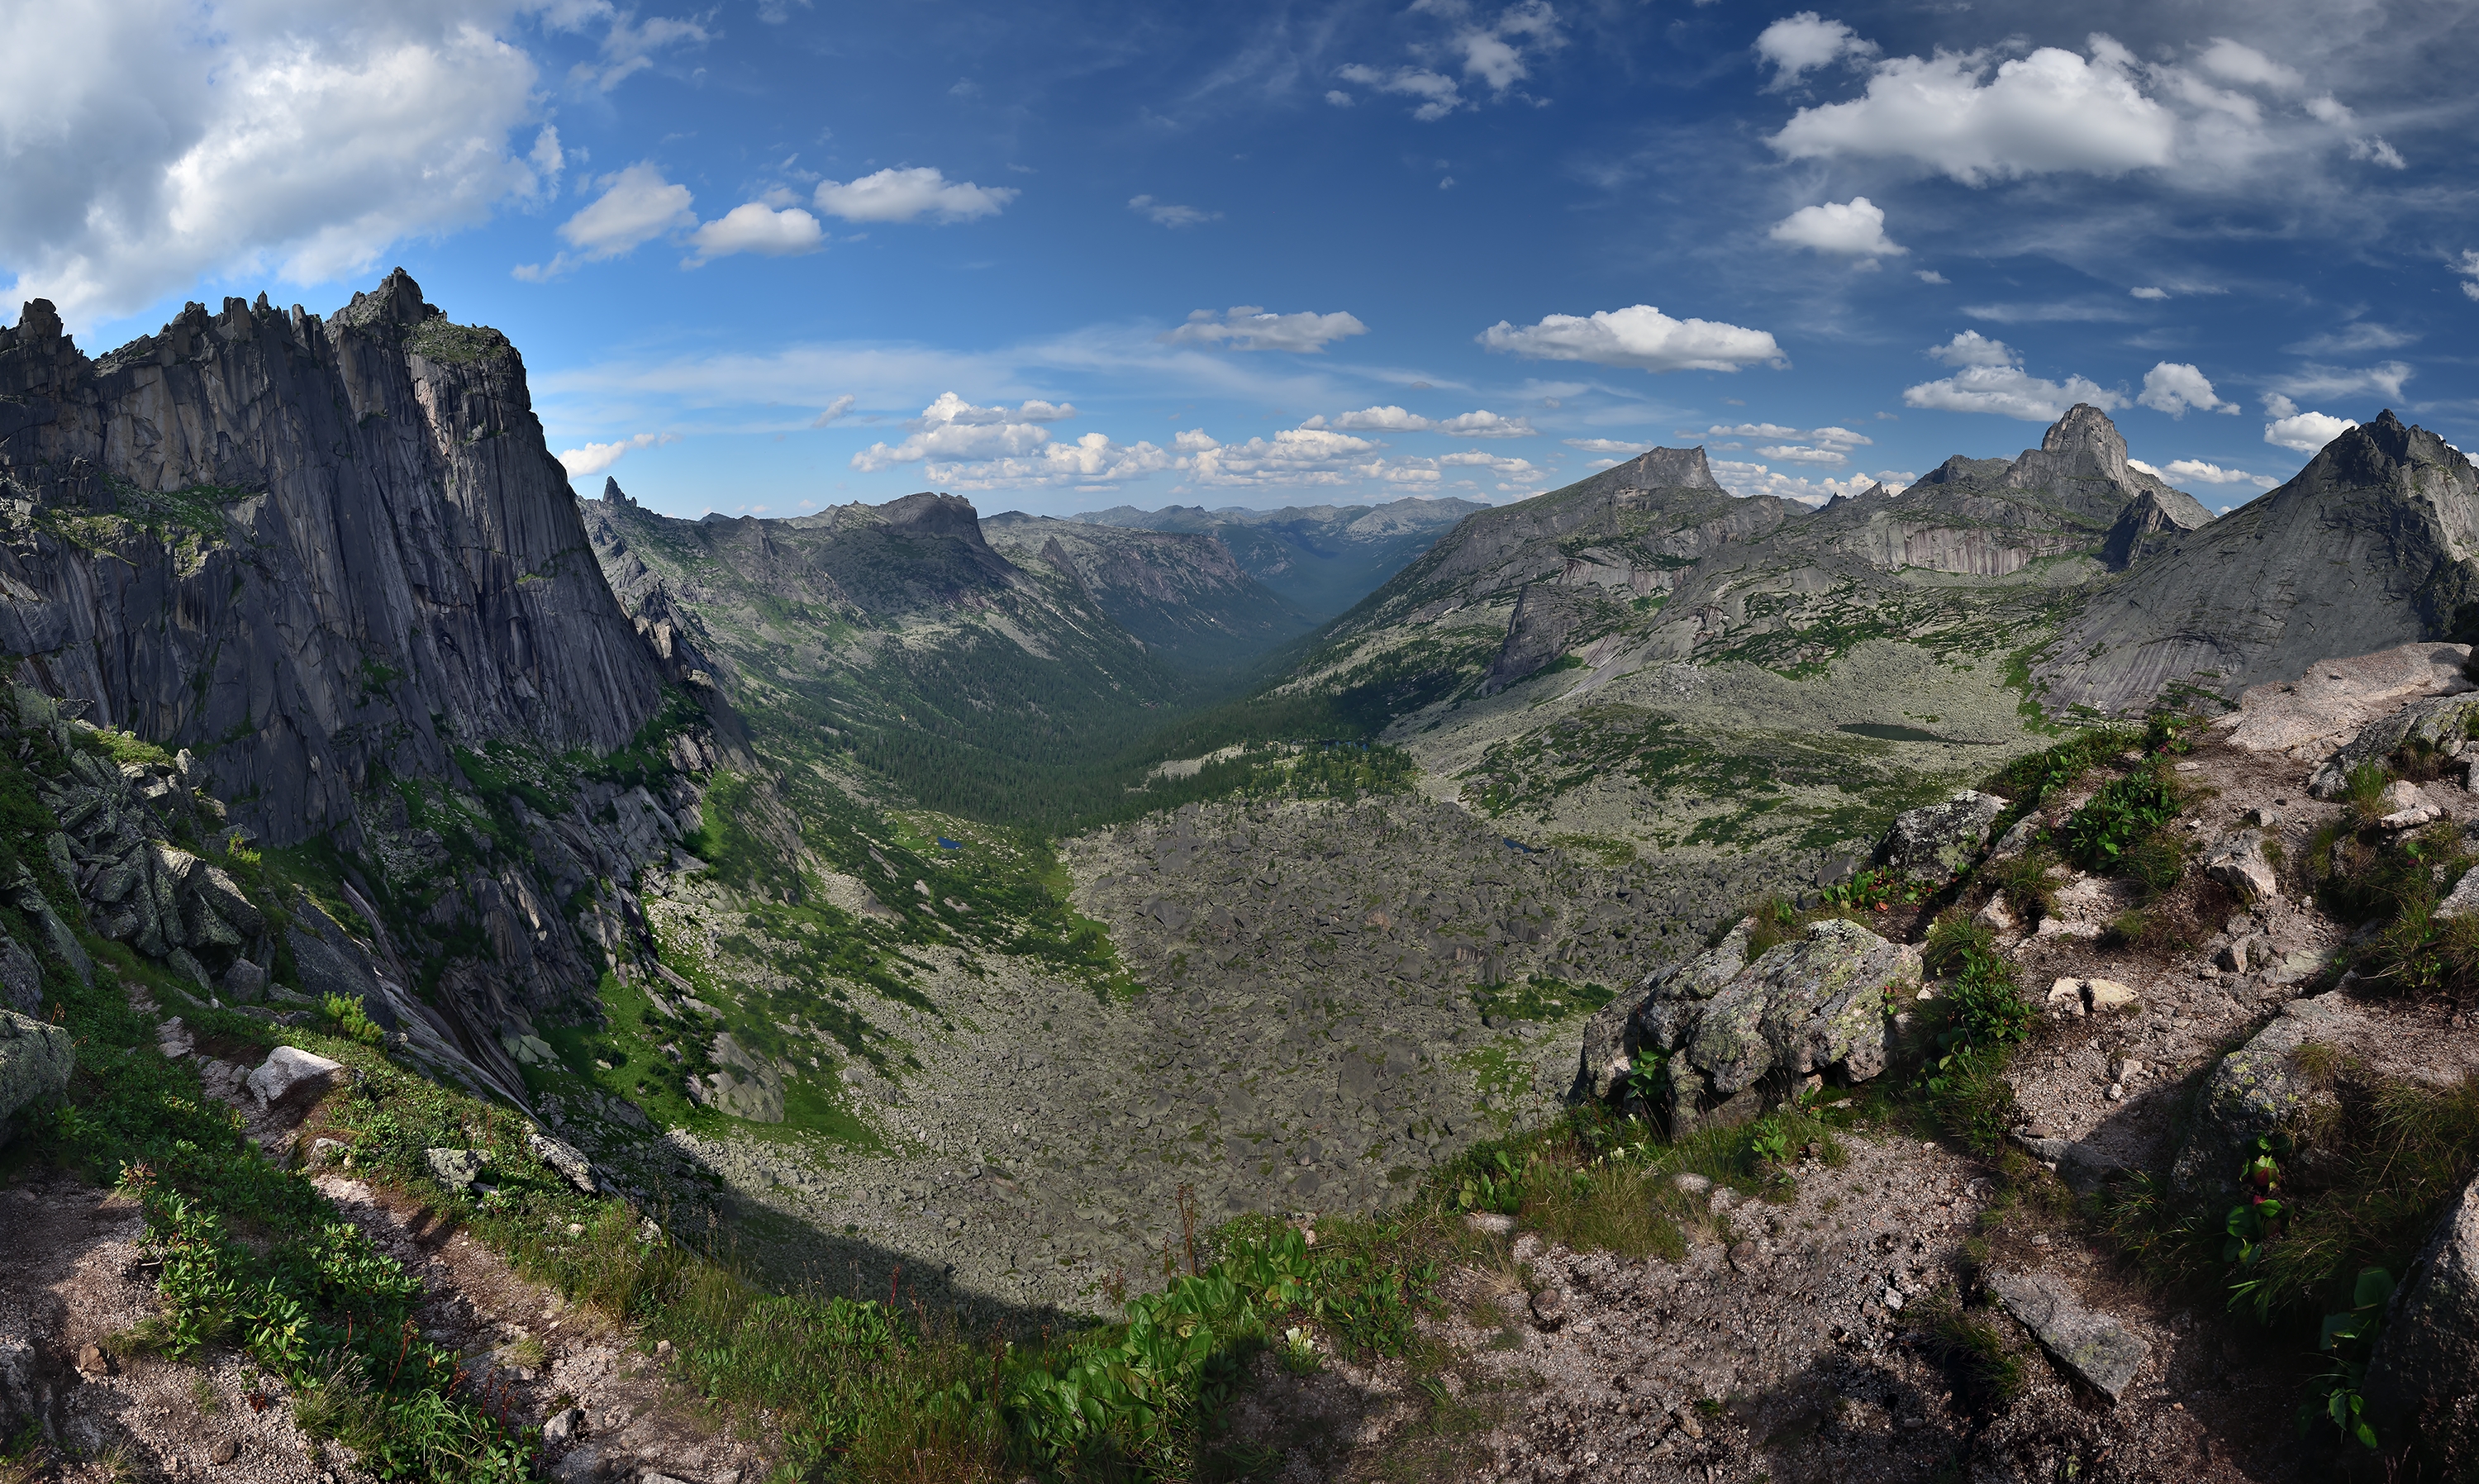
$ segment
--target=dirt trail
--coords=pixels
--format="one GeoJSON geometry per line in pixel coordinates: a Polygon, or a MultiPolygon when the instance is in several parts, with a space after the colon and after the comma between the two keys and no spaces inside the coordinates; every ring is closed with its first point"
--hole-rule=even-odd
{"type": "MultiPolygon", "coordinates": [[[[45,1171],[0,1196],[0,1398],[41,1420],[52,1446],[39,1478],[81,1484],[134,1478],[235,1480],[235,1484],[337,1484],[370,1477],[339,1445],[312,1443],[295,1424],[289,1391],[239,1353],[219,1345],[190,1361],[111,1353],[112,1340],[160,1310],[139,1205],[58,1171],[45,1171]]],[[[422,1201],[332,1171],[314,1180],[341,1215],[422,1279],[427,1294],[413,1318],[424,1337],[460,1356],[474,1391],[512,1425],[549,1426],[542,1460],[547,1474],[563,1479],[674,1479],[683,1484],[738,1484],[766,1474],[773,1450],[765,1438],[733,1436],[663,1373],[669,1344],[650,1355],[623,1329],[515,1272],[507,1263],[422,1201]]],[[[317,1127],[317,1109],[257,1110],[242,1086],[248,1068],[200,1057],[205,1090],[241,1111],[248,1133],[276,1158],[290,1157],[303,1126],[317,1127]]]]}

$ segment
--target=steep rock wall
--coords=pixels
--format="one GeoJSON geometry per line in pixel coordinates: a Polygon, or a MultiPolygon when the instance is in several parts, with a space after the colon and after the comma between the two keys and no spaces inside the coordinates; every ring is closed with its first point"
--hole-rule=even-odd
{"type": "Polygon", "coordinates": [[[450,324],[400,269],[329,320],[228,298],[216,317],[193,303],[163,330],[93,361],[76,349],[48,302],[35,300],[0,340],[0,652],[26,657],[22,678],[95,705],[93,719],[192,753],[216,790],[273,843],[292,843],[352,820],[355,795],[378,771],[441,777],[452,768],[451,748],[501,737],[606,751],[626,743],[660,704],[662,677],[652,651],[613,599],[590,549],[563,471],[547,449],[517,352],[497,332],[450,324]]]}

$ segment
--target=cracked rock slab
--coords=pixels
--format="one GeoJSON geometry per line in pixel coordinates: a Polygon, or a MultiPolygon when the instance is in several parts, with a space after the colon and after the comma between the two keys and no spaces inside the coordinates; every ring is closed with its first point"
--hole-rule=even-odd
{"type": "Polygon", "coordinates": [[[2108,1316],[2082,1307],[2062,1283],[2046,1275],[1991,1272],[1985,1282],[2009,1315],[2025,1325],[2048,1352],[2075,1375],[2116,1401],[2149,1356],[2149,1343],[2108,1316]]]}

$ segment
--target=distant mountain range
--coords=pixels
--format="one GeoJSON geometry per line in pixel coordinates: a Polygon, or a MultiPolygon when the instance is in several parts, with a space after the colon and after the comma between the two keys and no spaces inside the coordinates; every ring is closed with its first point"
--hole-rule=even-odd
{"type": "Polygon", "coordinates": [[[1125,505],[1070,516],[1069,521],[1096,525],[1211,536],[1221,541],[1240,569],[1316,621],[1322,622],[1345,610],[1423,551],[1455,524],[1491,506],[1464,499],[1409,498],[1378,505],[1321,505],[1263,510],[1169,506],[1149,512],[1125,505]]]}

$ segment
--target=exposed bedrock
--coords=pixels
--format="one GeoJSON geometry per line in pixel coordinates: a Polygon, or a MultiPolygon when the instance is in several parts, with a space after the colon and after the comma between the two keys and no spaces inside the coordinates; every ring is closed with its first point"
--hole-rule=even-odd
{"type": "Polygon", "coordinates": [[[379,770],[438,777],[450,770],[450,748],[502,736],[608,751],[626,742],[660,703],[659,664],[601,580],[562,469],[547,450],[517,351],[496,331],[449,324],[401,269],[328,320],[229,297],[217,316],[193,303],[163,330],[91,361],[65,335],[50,304],[35,300],[0,338],[0,481],[15,499],[0,553],[0,652],[29,657],[20,679],[95,704],[89,718],[194,754],[214,788],[274,844],[293,843],[350,819],[353,794],[379,770]]]}

